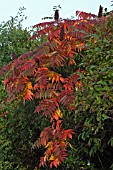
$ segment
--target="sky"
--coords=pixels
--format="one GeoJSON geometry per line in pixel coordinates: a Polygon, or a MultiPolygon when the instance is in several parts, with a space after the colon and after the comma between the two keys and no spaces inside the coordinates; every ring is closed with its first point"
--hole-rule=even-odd
{"type": "Polygon", "coordinates": [[[0,0],[0,23],[3,21],[8,21],[10,18],[10,16],[15,17],[18,12],[19,12],[19,8],[24,6],[26,9],[23,13],[27,16],[27,20],[23,21],[23,27],[29,27],[44,21],[41,18],[54,16],[54,14],[53,7],[56,6],[60,5],[62,9],[60,9],[59,13],[61,18],[71,18],[71,16],[74,16],[75,18],[75,14],[77,10],[86,12],[94,14],[98,14],[99,6],[101,5],[106,8],[107,7],[109,12],[110,9],[111,11],[113,7],[111,7],[111,0],[0,0]]]}

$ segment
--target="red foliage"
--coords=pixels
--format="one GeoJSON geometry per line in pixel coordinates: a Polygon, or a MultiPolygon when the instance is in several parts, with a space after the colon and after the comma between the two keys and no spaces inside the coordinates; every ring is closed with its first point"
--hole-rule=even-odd
{"type": "MultiPolygon", "coordinates": [[[[4,74],[8,72],[8,77],[4,81],[4,85],[9,95],[8,102],[15,99],[22,100],[31,100],[38,99],[38,103],[36,107],[34,112],[45,115],[50,117],[51,127],[46,127],[40,135],[40,138],[36,142],[34,146],[38,145],[38,147],[45,146],[46,150],[43,157],[40,158],[40,166],[45,166],[48,161],[50,164],[50,169],[53,166],[57,167],[60,163],[64,161],[67,156],[67,147],[71,145],[67,142],[67,138],[72,139],[72,135],[75,133],[70,129],[64,130],[61,126],[62,121],[61,120],[63,115],[60,109],[60,105],[64,106],[72,111],[74,109],[72,105],[75,99],[75,91],[82,86],[81,81],[80,83],[78,71],[82,74],[85,72],[79,69],[72,74],[66,77],[64,77],[55,70],[60,70],[60,68],[67,65],[67,69],[76,64],[74,58],[75,54],[87,48],[87,39],[89,35],[97,31],[94,25],[98,27],[98,25],[104,20],[98,22],[98,18],[94,15],[85,13],[83,12],[77,11],[77,15],[79,19],[75,20],[58,20],[58,14],[56,14],[55,19],[57,21],[41,23],[34,26],[38,28],[37,33],[31,38],[35,39],[41,36],[48,35],[48,40],[43,44],[35,51],[24,54],[17,59],[7,65],[0,70],[0,74],[4,74]]],[[[6,115],[4,113],[2,116],[6,115]]]]}
{"type": "Polygon", "coordinates": [[[67,154],[67,148],[69,144],[70,146],[69,142],[66,142],[67,138],[73,139],[72,138],[72,134],[74,134],[74,132],[70,129],[66,130],[62,129],[61,124],[61,120],[58,120],[57,119],[55,127],[54,125],[51,127],[43,129],[45,130],[40,134],[40,138],[38,139],[33,147],[36,147],[38,144],[38,147],[45,146],[43,147],[47,148],[45,152],[43,157],[40,158],[40,162],[39,167],[45,165],[47,161],[50,162],[50,168],[52,168],[53,164],[56,168],[62,161],[63,163],[66,158],[67,154]]]}

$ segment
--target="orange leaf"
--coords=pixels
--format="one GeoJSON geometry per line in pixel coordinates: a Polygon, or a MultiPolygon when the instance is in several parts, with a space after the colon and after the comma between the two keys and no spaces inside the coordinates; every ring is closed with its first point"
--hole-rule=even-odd
{"type": "Polygon", "coordinates": [[[54,40],[58,43],[56,44],[61,45],[61,43],[58,39],[54,38],[54,40]]]}
{"type": "Polygon", "coordinates": [[[63,82],[64,82],[64,78],[62,77],[60,77],[60,81],[63,82]]]}
{"type": "Polygon", "coordinates": [[[56,97],[58,97],[58,93],[56,93],[53,89],[52,92],[56,97]]]}
{"type": "Polygon", "coordinates": [[[54,121],[53,120],[53,119],[58,120],[59,118],[59,117],[56,113],[56,111],[51,117],[50,122],[54,121]]]}
{"type": "Polygon", "coordinates": [[[38,84],[35,84],[34,86],[34,90],[36,90],[38,88],[38,84]]]}
{"type": "Polygon", "coordinates": [[[75,66],[76,64],[76,62],[72,59],[71,58],[68,64],[69,67],[74,64],[75,66]]]}
{"type": "Polygon", "coordinates": [[[32,100],[34,95],[29,89],[25,89],[25,100],[32,100]]]}

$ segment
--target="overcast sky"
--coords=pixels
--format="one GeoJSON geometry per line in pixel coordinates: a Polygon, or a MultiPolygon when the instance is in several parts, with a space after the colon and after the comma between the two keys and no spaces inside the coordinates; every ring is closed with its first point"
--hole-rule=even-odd
{"type": "Polygon", "coordinates": [[[0,22],[9,20],[12,15],[14,18],[19,10],[19,8],[24,6],[26,8],[25,15],[28,17],[26,21],[23,22],[23,26],[26,27],[28,27],[34,25],[38,23],[43,22],[41,19],[44,17],[49,17],[54,14],[53,9],[54,6],[56,6],[60,5],[62,8],[60,11],[60,17],[63,18],[70,18],[71,16],[75,16],[76,9],[77,10],[78,10],[95,14],[98,14],[99,5],[101,5],[108,8],[108,12],[110,10],[112,10],[111,4],[111,0],[0,0],[0,22]]]}

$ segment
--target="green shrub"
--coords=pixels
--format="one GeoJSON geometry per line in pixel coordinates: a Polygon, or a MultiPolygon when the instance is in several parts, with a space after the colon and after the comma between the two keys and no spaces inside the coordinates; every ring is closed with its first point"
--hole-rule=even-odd
{"type": "MultiPolygon", "coordinates": [[[[81,76],[82,88],[75,92],[76,98],[75,105],[75,112],[69,114],[72,115],[68,117],[67,122],[69,118],[69,120],[73,122],[73,127],[76,133],[73,143],[75,147],[75,151],[72,155],[69,163],[71,162],[70,167],[75,167],[85,169],[104,169],[102,170],[109,169],[113,169],[113,155],[112,157],[113,149],[113,37],[112,30],[110,35],[107,34],[107,32],[103,32],[101,26],[97,34],[92,35],[90,39],[90,43],[88,40],[88,50],[86,50],[82,59],[82,64],[85,69],[85,74],[81,76]],[[96,39],[96,43],[91,43],[91,39],[96,39]]],[[[108,18],[109,21],[106,27],[106,29],[110,31],[110,26],[113,16],[110,18],[108,18]]]]}

